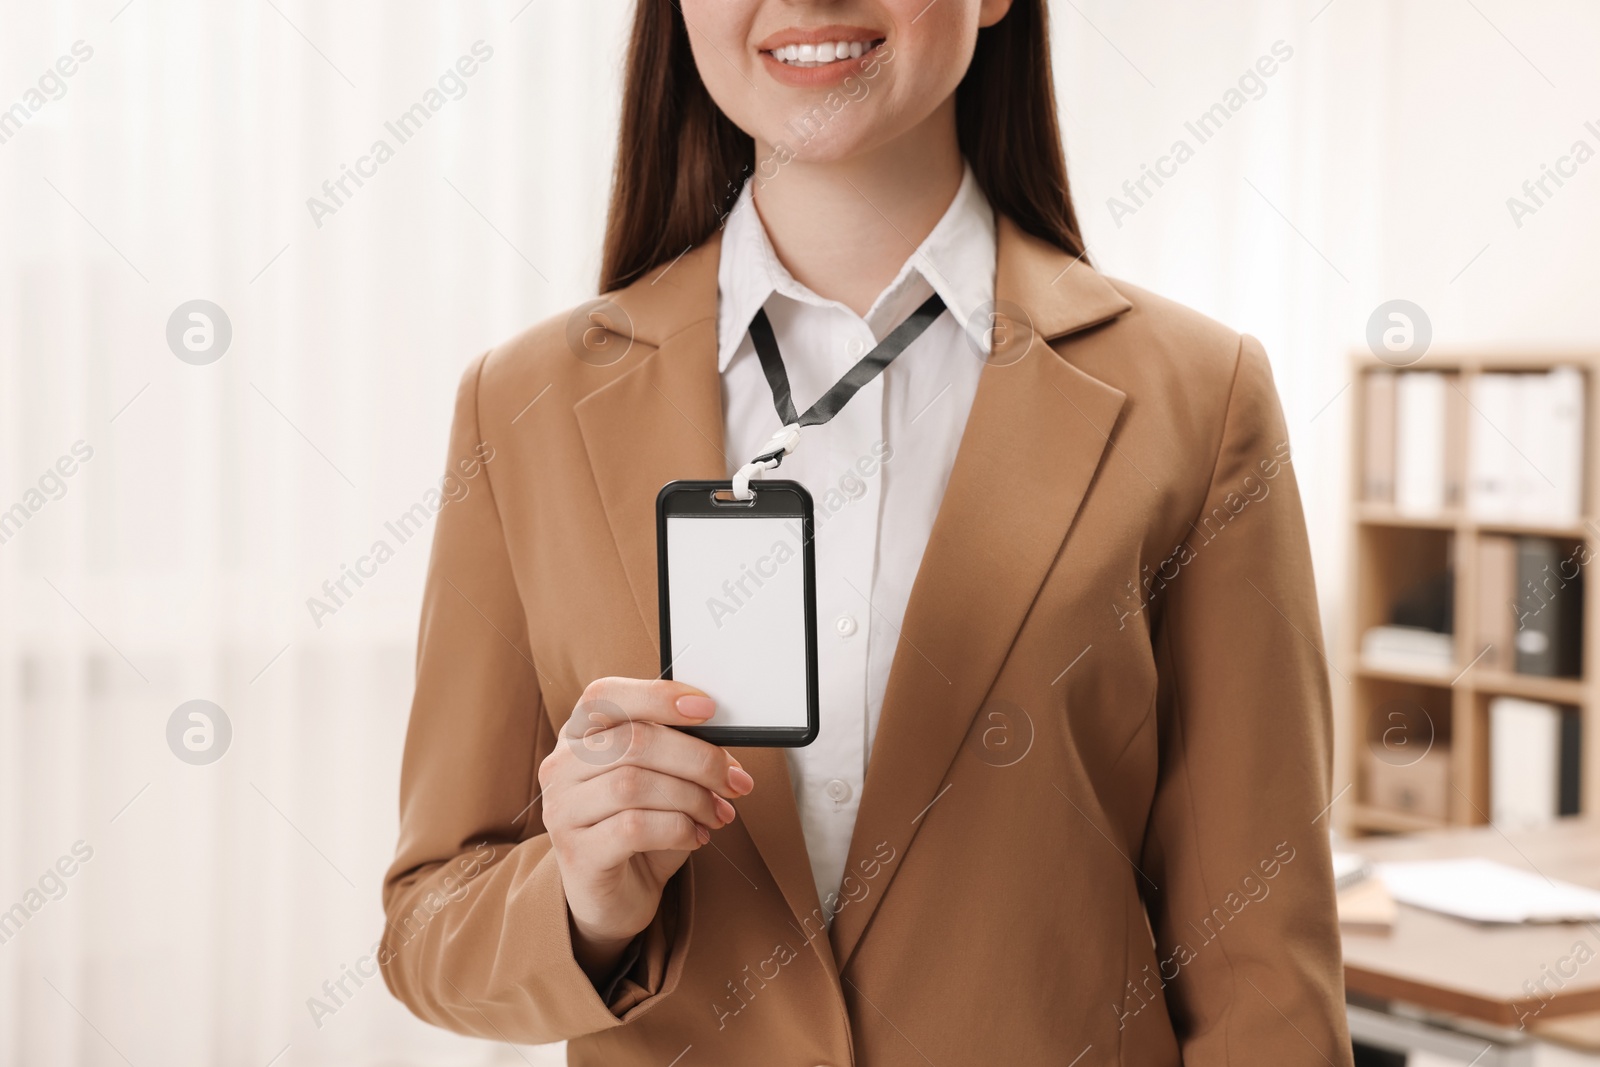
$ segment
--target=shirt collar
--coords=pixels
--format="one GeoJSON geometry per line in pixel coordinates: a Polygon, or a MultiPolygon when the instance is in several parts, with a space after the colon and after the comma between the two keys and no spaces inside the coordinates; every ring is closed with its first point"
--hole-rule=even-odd
{"type": "MultiPolygon", "coordinates": [[[[996,260],[996,227],[994,213],[965,160],[963,177],[956,194],[944,215],[868,311],[869,322],[878,308],[901,291],[916,274],[942,298],[957,322],[966,325],[980,308],[994,299],[996,260]]],[[[816,306],[840,308],[853,315],[843,304],[821,297],[796,280],[779,261],[754,204],[752,186],[748,181],[724,223],[718,274],[718,371],[725,372],[742,342],[754,314],[775,294],[816,306]]],[[[967,330],[976,343],[986,344],[987,330],[967,330]]]]}

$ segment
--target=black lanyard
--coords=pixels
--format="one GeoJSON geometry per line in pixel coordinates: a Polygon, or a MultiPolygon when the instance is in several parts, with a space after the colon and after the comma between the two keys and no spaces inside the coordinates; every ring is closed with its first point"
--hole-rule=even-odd
{"type": "Polygon", "coordinates": [[[738,470],[731,481],[732,496],[738,501],[750,501],[754,496],[749,480],[763,471],[776,468],[797,445],[799,427],[826,424],[864,386],[871,381],[943,313],[945,305],[939,294],[934,294],[860,360],[802,415],[795,412],[789,380],[770,323],[763,309],[758,309],[748,329],[773,395],[775,408],[783,426],[764,446],[764,451],[738,470]]]}
{"type": "Polygon", "coordinates": [[[796,414],[790,384],[769,319],[763,309],[758,309],[749,327],[750,334],[772,392],[776,410],[783,427],[822,425],[833,418],[858,391],[878,375],[934,322],[946,308],[942,298],[935,292],[829,389],[804,414],[796,414]]]}

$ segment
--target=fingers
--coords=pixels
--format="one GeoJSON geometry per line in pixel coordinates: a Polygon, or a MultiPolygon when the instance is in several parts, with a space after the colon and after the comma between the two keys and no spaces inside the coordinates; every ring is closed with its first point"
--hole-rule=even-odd
{"type": "Polygon", "coordinates": [[[717,830],[732,821],[736,814],[732,805],[713,792],[684,780],[636,765],[625,765],[610,769],[607,773],[576,784],[561,796],[553,811],[547,811],[546,818],[564,828],[582,828],[594,826],[625,810],[642,809],[683,813],[700,825],[717,830]]]}
{"type": "Polygon", "coordinates": [[[652,680],[608,677],[595,680],[585,690],[576,707],[565,731],[572,736],[581,736],[596,729],[605,729],[630,722],[649,722],[672,726],[693,726],[703,724],[715,712],[715,705],[703,691],[677,681],[662,679],[652,680]]]}
{"type": "Polygon", "coordinates": [[[688,782],[724,797],[743,796],[754,788],[753,780],[731,755],[718,746],[668,727],[652,723],[631,723],[593,734],[571,744],[576,757],[569,771],[576,780],[588,780],[625,766],[644,768],[688,782]]]}
{"type": "MultiPolygon", "coordinates": [[[[754,781],[724,749],[669,727],[702,723],[715,712],[714,703],[698,689],[676,681],[602,678],[590,684],[561,731],[567,751],[575,760],[560,759],[560,774],[580,781],[594,778],[619,765],[639,766],[694,783],[726,798],[747,794],[754,788],[754,781]]],[[[541,785],[549,786],[541,769],[541,785]]]]}
{"type": "Polygon", "coordinates": [[[631,807],[612,816],[583,832],[583,851],[596,869],[607,869],[627,862],[637,853],[661,851],[694,851],[709,840],[709,832],[684,813],[631,807]]]}

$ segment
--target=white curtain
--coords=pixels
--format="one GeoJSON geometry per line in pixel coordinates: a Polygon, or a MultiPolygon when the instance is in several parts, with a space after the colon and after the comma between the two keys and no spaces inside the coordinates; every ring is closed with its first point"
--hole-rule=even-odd
{"type": "MultiPolygon", "coordinates": [[[[592,294],[611,161],[627,4],[586,4],[139,0],[9,4],[0,17],[0,203],[0,1064],[476,1064],[560,1062],[560,1053],[457,1039],[413,1020],[365,970],[381,925],[378,885],[394,844],[397,779],[427,534],[402,542],[386,527],[438,485],[453,387],[464,362],[493,343],[592,294]],[[169,318],[196,299],[214,303],[232,326],[228,350],[211,363],[184,362],[168,343],[169,318]],[[168,730],[179,705],[202,699],[219,707],[232,733],[220,760],[201,758],[168,730]],[[382,539],[394,554],[356,584],[343,574],[382,539]],[[420,102],[427,117],[403,139],[388,127],[420,102]]],[[[1079,207],[1099,267],[1261,336],[1272,355],[1290,422],[1330,626],[1342,577],[1348,361],[1373,306],[1400,295],[1429,309],[1438,345],[1595,345],[1591,290],[1600,162],[1516,229],[1503,201],[1584,132],[1599,14],[1579,3],[1512,6],[1507,0],[1176,3],[1053,2],[1062,116],[1079,207]],[[1281,40],[1293,54],[1119,226],[1109,204],[1281,40]]]]}

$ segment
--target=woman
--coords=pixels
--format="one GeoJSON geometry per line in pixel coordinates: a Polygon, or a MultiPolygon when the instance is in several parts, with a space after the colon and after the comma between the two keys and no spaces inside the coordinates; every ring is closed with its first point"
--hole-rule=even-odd
{"type": "Polygon", "coordinates": [[[459,389],[450,456],[482,460],[476,489],[440,513],[422,620],[418,677],[403,773],[401,844],[387,883],[383,967],[390,988],[422,1018],[462,1032],[520,1043],[567,1039],[572,1064],[1348,1064],[1325,816],[1329,798],[1329,701],[1303,516],[1268,363],[1258,343],[1090,268],[1070,204],[1051,86],[1043,0],[639,0],[599,303],[541,325],[475,361],[459,389]],[[724,750],[676,730],[715,712],[691,680],[657,681],[655,492],[669,480],[730,477],[781,425],[750,327],[763,314],[802,408],[935,295],[939,317],[825,423],[808,427],[782,469],[815,497],[822,734],[809,748],[724,750]]]}

